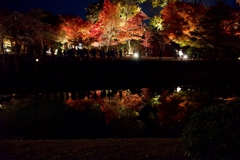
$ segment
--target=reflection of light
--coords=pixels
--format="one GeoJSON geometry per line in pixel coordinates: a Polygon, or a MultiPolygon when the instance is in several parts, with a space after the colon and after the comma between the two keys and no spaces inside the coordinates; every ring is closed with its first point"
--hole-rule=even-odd
{"type": "Polygon", "coordinates": [[[54,55],[57,55],[58,49],[56,49],[54,53],[54,55]]]}
{"type": "Polygon", "coordinates": [[[177,88],[177,92],[180,92],[181,91],[181,87],[178,86],[177,88]]]}
{"type": "Polygon", "coordinates": [[[134,58],[138,58],[139,56],[139,54],[137,53],[135,53],[133,54],[134,58]]]}
{"type": "Polygon", "coordinates": [[[186,55],[183,56],[184,60],[185,59],[189,57],[186,55]]]}

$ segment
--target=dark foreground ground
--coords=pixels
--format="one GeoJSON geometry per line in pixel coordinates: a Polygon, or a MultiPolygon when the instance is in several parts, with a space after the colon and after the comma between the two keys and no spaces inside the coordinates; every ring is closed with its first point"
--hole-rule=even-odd
{"type": "Polygon", "coordinates": [[[174,138],[136,138],[134,139],[92,139],[70,140],[0,140],[0,160],[143,160],[147,159],[152,160],[186,160],[191,158],[184,156],[184,152],[182,149],[180,139],[174,138]]]}

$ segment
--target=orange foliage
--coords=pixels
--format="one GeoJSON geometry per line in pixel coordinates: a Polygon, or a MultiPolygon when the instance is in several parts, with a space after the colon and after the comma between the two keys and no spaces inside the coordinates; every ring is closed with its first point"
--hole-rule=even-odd
{"type": "Polygon", "coordinates": [[[90,99],[91,100],[87,99],[77,99],[75,100],[69,99],[65,102],[68,108],[73,108],[80,111],[84,111],[86,108],[87,107],[88,107],[94,104],[94,100],[90,99]]]}
{"type": "Polygon", "coordinates": [[[154,40],[152,38],[153,34],[149,31],[145,31],[144,36],[143,40],[142,38],[142,43],[141,43],[144,47],[148,48],[152,48],[151,42],[154,40]]]}
{"type": "Polygon", "coordinates": [[[142,103],[142,99],[139,95],[135,94],[134,95],[130,95],[123,97],[123,105],[124,103],[123,107],[126,108],[130,108],[134,110],[137,110],[138,108],[142,103]]]}
{"type": "Polygon", "coordinates": [[[118,100],[114,100],[110,101],[105,101],[104,105],[102,106],[101,107],[102,112],[106,113],[105,114],[105,118],[107,126],[108,125],[112,122],[111,121],[116,119],[119,118],[119,112],[120,106],[117,104],[119,103],[118,100]]]}
{"type": "Polygon", "coordinates": [[[69,41],[73,41],[81,39],[81,36],[84,34],[80,31],[81,25],[82,27],[84,23],[83,19],[79,17],[75,17],[71,18],[70,17],[66,17],[62,19],[64,20],[63,22],[60,27],[61,27],[61,31],[62,30],[65,32],[66,36],[66,37],[69,41]]]}
{"type": "Polygon", "coordinates": [[[84,111],[86,108],[91,106],[94,104],[98,104],[101,110],[105,115],[106,124],[110,124],[112,120],[118,119],[119,117],[119,113],[121,108],[128,108],[132,110],[138,110],[141,105],[143,104],[142,97],[136,94],[131,94],[127,91],[122,91],[122,97],[120,100],[119,94],[117,94],[109,100],[107,97],[102,99],[98,98],[100,97],[100,95],[97,96],[99,97],[95,100],[91,98],[90,99],[84,98],[86,99],[80,99],[72,100],[71,98],[69,99],[65,102],[68,108],[73,108],[80,111],[84,111]]]}
{"type": "MultiPolygon", "coordinates": [[[[158,114],[159,119],[165,124],[167,124],[182,123],[186,121],[187,113],[188,112],[190,112],[199,108],[201,103],[196,99],[190,96],[183,92],[179,93],[170,93],[167,91],[165,91],[161,96],[159,100],[162,103],[157,106],[159,111],[158,114]]],[[[198,96],[198,93],[192,93],[192,95],[197,96],[198,96]]]]}
{"type": "Polygon", "coordinates": [[[120,43],[124,43],[128,40],[140,40],[142,37],[145,31],[145,29],[142,25],[142,20],[143,20],[140,14],[142,12],[140,12],[133,17],[126,21],[126,23],[120,28],[118,38],[116,39],[118,39],[120,43]]]}
{"type": "Polygon", "coordinates": [[[173,41],[177,43],[187,45],[190,43],[189,40],[191,37],[191,32],[194,31],[197,27],[199,19],[203,16],[205,9],[206,8],[202,5],[195,5],[191,3],[181,2],[170,2],[161,12],[161,16],[163,20],[163,26],[164,30],[162,31],[164,35],[166,35],[173,41]]]}
{"type": "Polygon", "coordinates": [[[119,27],[120,27],[121,19],[118,13],[118,9],[116,4],[110,2],[110,0],[105,0],[104,3],[103,9],[101,11],[99,15],[99,19],[100,19],[96,24],[97,26],[98,24],[102,32],[102,36],[100,40],[101,40],[102,45],[109,46],[114,38],[117,38],[115,37],[118,33],[119,27]]]}

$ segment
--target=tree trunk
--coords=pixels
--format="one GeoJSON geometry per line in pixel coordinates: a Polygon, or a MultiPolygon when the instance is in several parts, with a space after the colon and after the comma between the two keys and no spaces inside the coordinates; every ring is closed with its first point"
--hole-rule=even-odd
{"type": "Polygon", "coordinates": [[[127,40],[128,46],[128,53],[130,53],[131,49],[131,40],[129,40],[131,39],[127,40]]]}
{"type": "Polygon", "coordinates": [[[4,51],[3,40],[1,38],[0,42],[1,46],[2,58],[2,64],[3,66],[5,62],[4,57],[4,51]]]}
{"type": "Polygon", "coordinates": [[[110,44],[111,40],[111,37],[109,37],[107,41],[107,52],[109,49],[110,44]]]}

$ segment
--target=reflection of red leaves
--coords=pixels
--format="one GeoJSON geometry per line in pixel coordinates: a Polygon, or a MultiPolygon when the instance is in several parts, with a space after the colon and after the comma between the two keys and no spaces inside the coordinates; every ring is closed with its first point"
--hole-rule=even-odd
{"type": "Polygon", "coordinates": [[[75,100],[69,99],[65,102],[67,106],[67,107],[72,108],[73,108],[80,111],[84,111],[87,106],[89,106],[93,105],[94,101],[92,100],[87,100],[77,99],[75,100]]]}
{"type": "Polygon", "coordinates": [[[139,106],[142,104],[142,99],[139,95],[135,94],[134,95],[130,95],[123,97],[123,101],[124,105],[123,107],[128,108],[132,108],[130,109],[136,110],[138,107],[139,106]]]}
{"type": "MultiPolygon", "coordinates": [[[[119,116],[120,108],[128,108],[135,111],[139,109],[139,106],[141,106],[143,102],[142,103],[142,99],[139,95],[135,94],[134,95],[129,93],[126,91],[122,91],[122,97],[120,100],[119,94],[118,94],[109,101],[108,98],[103,99],[99,99],[99,97],[97,100],[91,99],[77,99],[75,100],[69,99],[65,102],[68,108],[73,108],[80,111],[83,111],[88,107],[92,106],[93,104],[97,104],[100,106],[101,112],[103,112],[105,116],[106,123],[108,126],[111,122],[111,121],[116,119],[120,117],[119,116]]],[[[98,97],[100,96],[100,92],[97,92],[98,97]]]]}
{"type": "Polygon", "coordinates": [[[105,102],[101,107],[101,111],[105,113],[105,118],[107,126],[108,125],[112,122],[110,121],[117,119],[119,116],[119,109],[120,107],[117,100],[115,101],[105,101],[105,102]]]}

